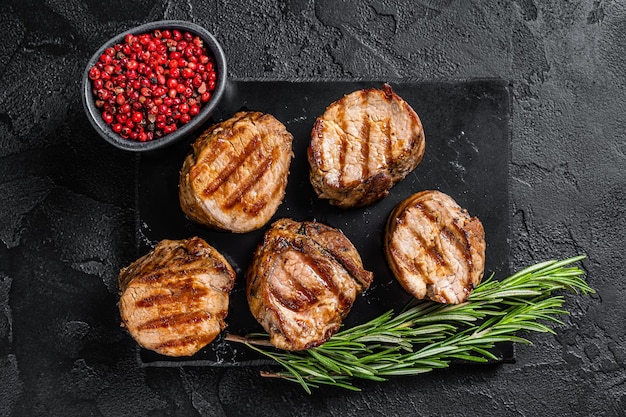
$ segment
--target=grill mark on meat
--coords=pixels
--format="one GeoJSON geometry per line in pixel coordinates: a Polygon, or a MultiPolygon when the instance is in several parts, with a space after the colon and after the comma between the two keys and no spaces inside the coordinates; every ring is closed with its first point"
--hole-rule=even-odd
{"type": "Polygon", "coordinates": [[[332,294],[337,295],[340,293],[333,279],[333,274],[329,267],[324,266],[319,263],[314,261],[310,256],[306,256],[304,262],[314,273],[320,281],[332,294]]]}
{"type": "MultiPolygon", "coordinates": [[[[176,276],[189,276],[210,273],[212,270],[204,267],[194,268],[179,269],[164,267],[156,269],[153,273],[138,276],[134,278],[134,282],[148,284],[163,279],[164,277],[168,280],[177,280],[176,276]]],[[[223,271],[219,269],[216,270],[223,271]]]]}
{"type": "MultiPolygon", "coordinates": [[[[419,246],[424,255],[428,257],[435,262],[438,266],[443,267],[447,266],[447,263],[444,259],[439,250],[435,247],[435,243],[426,241],[424,237],[416,228],[419,219],[413,219],[416,220],[409,223],[409,229],[412,238],[419,243],[419,246]]],[[[430,281],[429,274],[424,269],[421,262],[419,262],[422,256],[417,256],[412,263],[413,266],[420,271],[425,280],[430,281]]]]}
{"type": "Polygon", "coordinates": [[[217,259],[213,259],[212,261],[211,268],[217,273],[221,275],[222,274],[228,274],[231,269],[231,267],[230,266],[218,261],[217,259]]]}
{"type": "Polygon", "coordinates": [[[174,284],[170,284],[167,288],[173,292],[170,294],[155,294],[136,301],[135,305],[140,308],[148,308],[156,305],[160,306],[179,302],[189,306],[198,302],[200,297],[204,297],[209,293],[206,289],[189,285],[180,289],[176,289],[174,284]]]}
{"type": "MultiPolygon", "coordinates": [[[[443,267],[449,266],[449,262],[445,258],[443,254],[447,252],[438,246],[436,240],[427,243],[422,235],[415,227],[420,219],[414,219],[410,224],[415,226],[410,229],[414,239],[419,242],[424,251],[438,266],[443,267]]],[[[446,225],[441,225],[437,218],[431,213],[434,213],[421,202],[415,203],[414,207],[419,210],[423,221],[429,222],[432,229],[438,232],[434,234],[444,233],[442,232],[447,229],[446,225]]]]}
{"type": "MultiPolygon", "coordinates": [[[[334,272],[331,266],[317,261],[311,256],[309,254],[313,249],[298,239],[292,242],[291,241],[293,247],[304,255],[303,264],[313,272],[318,282],[322,284],[331,295],[338,298],[338,306],[340,309],[344,309],[352,303],[337,286],[333,278],[334,272]]],[[[338,263],[341,268],[344,268],[339,262],[334,261],[338,263]]],[[[277,294],[275,294],[277,299],[280,299],[277,294]]],[[[351,275],[349,279],[353,279],[351,275]]]]}
{"type": "Polygon", "coordinates": [[[460,228],[454,222],[451,226],[453,230],[447,227],[441,231],[442,236],[444,237],[455,246],[458,252],[461,253],[466,264],[468,271],[471,271],[473,262],[472,261],[471,248],[468,237],[466,231],[460,228]]]}
{"type": "MultiPolygon", "coordinates": [[[[272,156],[265,156],[263,163],[258,164],[253,172],[246,178],[244,182],[237,187],[234,193],[229,196],[222,207],[225,209],[231,209],[238,203],[242,203],[242,199],[250,190],[265,174],[270,168],[274,159],[277,158],[272,151],[272,156]]],[[[247,210],[248,214],[255,215],[267,204],[267,199],[259,198],[259,200],[255,201],[253,205],[248,205],[253,210],[247,210]]]]}
{"type": "Polygon", "coordinates": [[[371,272],[364,270],[355,256],[355,250],[346,236],[327,226],[321,223],[311,222],[303,222],[297,233],[310,237],[312,241],[320,251],[331,256],[357,283],[365,288],[368,288],[373,278],[371,272]]]}
{"type": "Polygon", "coordinates": [[[339,290],[336,285],[333,279],[333,271],[328,266],[316,261],[310,254],[313,249],[311,246],[300,239],[295,239],[289,242],[291,247],[301,253],[303,258],[302,263],[311,270],[328,291],[335,295],[339,294],[339,290]]]}
{"type": "MultiPolygon", "coordinates": [[[[455,259],[453,251],[462,255],[462,258],[465,262],[468,273],[472,268],[472,261],[469,240],[465,231],[454,222],[442,224],[434,214],[436,212],[434,208],[427,207],[423,202],[419,202],[414,205],[420,212],[423,217],[432,223],[432,227],[443,240],[450,243],[454,249],[452,250],[446,250],[442,247],[438,249],[428,251],[428,255],[441,266],[451,266],[451,260],[444,257],[442,254],[446,254],[451,258],[455,259]]],[[[439,211],[444,210],[448,212],[448,216],[452,216],[447,207],[432,199],[429,203],[437,205],[439,211]]]]}
{"type": "MultiPolygon", "coordinates": [[[[471,246],[465,229],[460,227],[457,223],[457,214],[451,211],[452,208],[436,199],[432,199],[428,202],[439,207],[437,209],[433,208],[429,209],[428,214],[435,212],[435,210],[446,213],[444,217],[452,220],[442,225],[439,234],[441,236],[451,243],[458,253],[462,255],[462,257],[466,264],[468,274],[472,269],[472,263],[471,246]]],[[[452,258],[453,254],[448,251],[449,254],[452,258]]]]}
{"type": "Polygon", "coordinates": [[[441,267],[444,267],[448,265],[447,261],[445,260],[443,256],[435,245],[431,245],[433,246],[428,247],[426,251],[430,258],[435,261],[436,264],[441,267]]]}
{"type": "Polygon", "coordinates": [[[385,131],[383,137],[385,147],[384,148],[384,152],[385,164],[389,164],[393,157],[393,146],[391,132],[391,117],[387,117],[384,123],[385,131]]]}
{"type": "Polygon", "coordinates": [[[171,304],[179,300],[179,298],[177,295],[169,294],[155,294],[136,301],[135,305],[140,308],[148,308],[157,305],[164,305],[171,304]]]}
{"type": "Polygon", "coordinates": [[[251,140],[246,145],[241,153],[233,157],[224,168],[218,174],[211,183],[207,185],[203,191],[205,197],[210,195],[216,191],[226,180],[233,172],[237,170],[254,151],[258,148],[260,140],[260,136],[256,133],[251,140]]]}
{"type": "MultiPolygon", "coordinates": [[[[337,108],[337,112],[339,123],[334,123],[338,129],[339,140],[341,141],[337,149],[337,170],[338,174],[337,181],[337,187],[343,187],[343,180],[345,160],[345,155],[347,148],[347,133],[345,130],[344,118],[345,114],[345,109],[342,105],[337,108]]],[[[324,128],[322,128],[319,133],[321,139],[321,144],[320,148],[323,148],[328,142],[324,137],[324,128]]],[[[323,169],[327,170],[333,167],[332,166],[328,166],[323,156],[323,149],[320,155],[320,159],[323,163],[323,169]]]]}
{"type": "MultiPolygon", "coordinates": [[[[343,310],[353,302],[349,300],[337,285],[333,278],[335,274],[332,266],[328,265],[323,262],[316,261],[309,253],[321,250],[318,243],[313,240],[312,243],[314,248],[298,239],[294,242],[294,246],[305,255],[304,263],[312,270],[330,293],[338,298],[338,306],[343,310]]],[[[331,263],[332,262],[336,263],[339,268],[344,268],[342,264],[332,257],[331,263]]],[[[349,279],[354,279],[347,270],[348,273],[349,279]]]]}
{"type": "Polygon", "coordinates": [[[419,258],[413,258],[409,257],[407,253],[397,246],[392,242],[389,248],[392,253],[398,264],[398,265],[402,266],[410,271],[413,270],[417,272],[423,276],[427,276],[423,268],[423,266],[419,261],[418,263],[419,258]]]}
{"type": "Polygon", "coordinates": [[[138,330],[149,330],[174,327],[182,326],[201,323],[211,319],[211,314],[204,311],[194,311],[192,312],[184,312],[160,317],[147,321],[137,326],[138,330]]]}
{"type": "Polygon", "coordinates": [[[344,186],[344,182],[343,178],[346,167],[346,156],[348,144],[348,136],[343,126],[341,126],[341,136],[340,134],[341,139],[341,143],[339,149],[338,161],[339,161],[338,171],[339,173],[337,182],[338,187],[344,186]]]}
{"type": "Polygon", "coordinates": [[[435,223],[437,222],[437,218],[433,214],[432,210],[426,207],[426,206],[423,202],[419,201],[413,205],[419,212],[420,210],[421,215],[428,219],[431,223],[435,223]]]}
{"type": "Polygon", "coordinates": [[[258,199],[260,200],[254,202],[254,204],[246,206],[246,212],[249,214],[253,215],[253,216],[258,214],[261,210],[263,210],[268,203],[268,199],[258,199]]]}
{"type": "MultiPolygon", "coordinates": [[[[302,284],[298,278],[293,276],[293,274],[289,274],[288,280],[292,291],[288,293],[282,291],[274,285],[274,281],[270,282],[270,289],[273,296],[279,303],[288,309],[296,312],[304,310],[310,305],[317,301],[315,294],[304,286],[302,284]]],[[[288,273],[286,270],[284,273],[288,273]]]]}
{"type": "Polygon", "coordinates": [[[321,251],[329,254],[333,259],[336,262],[347,272],[349,276],[353,279],[360,285],[364,287],[369,287],[372,279],[370,272],[364,270],[352,259],[348,253],[343,253],[334,249],[324,245],[313,237],[316,244],[319,245],[321,251]]]}
{"type": "Polygon", "coordinates": [[[172,348],[179,348],[184,347],[188,345],[198,345],[202,346],[207,344],[214,340],[215,335],[207,335],[205,336],[188,336],[176,339],[168,340],[156,346],[157,349],[172,348]]]}
{"type": "Polygon", "coordinates": [[[361,128],[360,137],[364,139],[361,144],[362,164],[362,171],[361,178],[369,178],[369,164],[370,142],[370,125],[369,116],[364,113],[361,128]]]}
{"type": "MultiPolygon", "coordinates": [[[[165,288],[170,292],[167,294],[156,294],[148,296],[136,301],[135,306],[142,308],[147,308],[156,305],[164,305],[181,302],[186,305],[191,305],[197,302],[203,297],[210,293],[206,287],[194,285],[196,281],[195,279],[191,278],[192,279],[167,281],[166,286],[160,288],[165,288]]],[[[224,292],[225,290],[220,288],[216,288],[214,285],[210,285],[214,290],[224,292]]]]}
{"type": "MultiPolygon", "coordinates": [[[[221,138],[212,142],[211,144],[211,152],[207,153],[201,160],[196,162],[196,165],[194,169],[191,174],[191,178],[194,179],[201,173],[205,170],[207,170],[224,151],[224,147],[230,147],[229,141],[221,138]]],[[[228,135],[232,137],[232,131],[228,131],[228,135]]]]}

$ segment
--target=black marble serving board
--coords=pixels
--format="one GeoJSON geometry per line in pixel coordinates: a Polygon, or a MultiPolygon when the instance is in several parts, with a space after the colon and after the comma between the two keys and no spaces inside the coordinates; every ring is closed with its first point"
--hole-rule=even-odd
{"type": "MultiPolygon", "coordinates": [[[[317,198],[309,182],[306,152],[313,123],[330,103],[355,90],[367,87],[380,87],[382,82],[353,82],[341,81],[319,82],[245,81],[230,82],[223,102],[207,125],[226,119],[239,110],[254,110],[270,113],[280,120],[294,136],[292,161],[286,195],[274,218],[288,217],[298,220],[315,219],[341,229],[354,244],[362,256],[365,268],[374,272],[374,283],[368,291],[358,298],[344,324],[348,326],[359,324],[389,310],[402,308],[410,299],[395,280],[385,260],[382,245],[384,223],[393,207],[411,194],[428,189],[437,189],[450,195],[473,216],[479,217],[485,228],[487,245],[485,276],[495,273],[497,279],[508,275],[509,233],[508,163],[510,154],[510,99],[508,82],[501,80],[474,80],[454,82],[390,82],[392,89],[411,105],[421,118],[426,138],[426,150],[422,163],[390,192],[387,198],[366,208],[344,210],[336,208],[317,198]]],[[[176,239],[200,236],[226,256],[237,273],[237,282],[231,294],[227,332],[240,335],[262,330],[249,311],[245,295],[244,273],[253,251],[266,229],[240,234],[211,231],[188,220],[180,208],[177,195],[178,173],[194,139],[190,138],[172,147],[140,156],[137,181],[138,237],[137,256],[143,255],[161,239],[176,239]]],[[[261,356],[242,345],[225,341],[222,335],[191,358],[170,358],[139,348],[139,361],[146,366],[208,365],[213,366],[251,366],[268,362],[261,356]]],[[[493,351],[503,361],[514,360],[512,344],[500,344],[493,351]]]]}

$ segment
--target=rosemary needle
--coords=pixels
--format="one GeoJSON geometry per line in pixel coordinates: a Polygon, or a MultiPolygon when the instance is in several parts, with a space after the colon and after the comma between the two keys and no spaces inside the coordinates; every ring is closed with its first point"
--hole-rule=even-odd
{"type": "Polygon", "coordinates": [[[522,332],[555,332],[543,322],[562,323],[555,317],[568,313],[562,309],[565,297],[552,293],[561,290],[585,294],[595,293],[583,278],[584,272],[574,264],[582,260],[584,255],[559,261],[546,261],[526,268],[500,281],[490,277],[475,288],[465,303],[454,305],[444,305],[428,301],[416,304],[398,313],[389,311],[363,324],[338,332],[321,346],[298,352],[291,352],[274,349],[270,346],[266,335],[255,335],[252,339],[228,334],[228,340],[244,343],[250,348],[274,360],[283,369],[276,372],[265,372],[261,375],[283,378],[300,384],[306,392],[321,385],[329,385],[352,390],[360,389],[351,383],[356,379],[382,381],[392,376],[415,375],[446,367],[454,360],[485,362],[498,359],[490,351],[496,343],[507,342],[530,344],[530,340],[518,335],[522,332]]]}

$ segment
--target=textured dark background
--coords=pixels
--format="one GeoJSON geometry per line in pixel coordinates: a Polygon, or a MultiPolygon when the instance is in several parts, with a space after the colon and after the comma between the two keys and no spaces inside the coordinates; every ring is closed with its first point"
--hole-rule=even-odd
{"type": "Polygon", "coordinates": [[[626,2],[613,0],[475,1],[448,0],[360,1],[155,1],[3,0],[0,11],[3,38],[0,55],[0,416],[307,415],[313,416],[474,415],[618,416],[626,414],[626,341],[623,236],[626,231],[626,42],[626,2]],[[386,77],[443,80],[495,77],[512,81],[512,149],[510,165],[512,270],[537,261],[585,253],[589,281],[599,292],[593,297],[567,296],[570,314],[555,335],[531,335],[534,346],[517,346],[517,363],[493,367],[458,368],[381,383],[362,384],[362,393],[323,388],[308,397],[297,385],[259,378],[253,369],[142,369],[136,363],[134,342],[119,328],[116,306],[116,271],[134,258],[134,156],[114,150],[96,137],[84,115],[79,100],[79,81],[86,60],[105,39],[136,24],[166,18],[187,19],[203,25],[217,36],[227,52],[232,79],[382,79],[386,77]]]}

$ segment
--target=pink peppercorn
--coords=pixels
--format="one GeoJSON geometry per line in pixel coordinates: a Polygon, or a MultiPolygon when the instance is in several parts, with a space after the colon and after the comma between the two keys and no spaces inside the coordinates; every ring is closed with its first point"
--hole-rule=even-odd
{"type": "Polygon", "coordinates": [[[127,34],[121,43],[107,48],[88,72],[96,105],[100,109],[102,119],[115,133],[130,140],[147,141],[159,138],[173,132],[199,114],[202,106],[209,101],[217,79],[212,59],[203,45],[202,39],[190,32],[165,29],[143,34],[127,34]]]}

